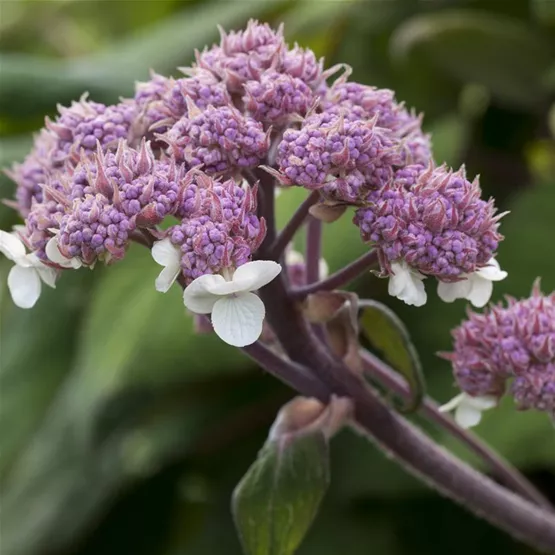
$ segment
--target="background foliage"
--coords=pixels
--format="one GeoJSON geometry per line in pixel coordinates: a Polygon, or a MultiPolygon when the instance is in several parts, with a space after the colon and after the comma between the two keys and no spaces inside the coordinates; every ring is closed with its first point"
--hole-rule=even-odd
{"type": "MultiPolygon", "coordinates": [[[[178,288],[162,296],[152,286],[158,269],[147,252],[134,247],[124,262],[106,270],[67,272],[55,291],[48,290],[33,311],[15,309],[5,291],[6,260],[0,261],[1,328],[0,483],[2,490],[2,546],[4,555],[136,554],[171,555],[240,554],[229,509],[231,491],[254,459],[278,409],[292,394],[216,337],[194,335],[192,322],[183,309],[178,288]]],[[[498,258],[510,277],[496,286],[495,294],[527,295],[536,276],[541,276],[544,292],[555,289],[555,145],[555,3],[551,0],[336,0],[141,1],[3,0],[0,7],[0,165],[24,158],[32,133],[55,108],[89,91],[94,100],[109,103],[132,93],[134,80],[147,80],[149,67],[167,75],[191,61],[193,50],[217,40],[216,24],[237,29],[251,16],[285,26],[287,39],[311,47],[330,64],[340,61],[352,64],[356,81],[396,89],[398,98],[426,113],[425,129],[433,133],[436,158],[457,165],[464,162],[471,177],[479,172],[485,193],[495,195],[502,210],[512,211],[501,227],[506,237],[498,258]]],[[[344,432],[332,444],[332,483],[314,527],[299,550],[299,555],[446,553],[530,553],[430,492],[357,437],[344,432]]],[[[478,431],[555,499],[555,435],[544,415],[516,412],[510,401],[488,416],[478,431]]],[[[420,352],[431,394],[444,401],[454,394],[449,366],[433,354],[449,347],[449,329],[463,318],[464,305],[443,305],[432,296],[425,308],[407,307],[387,298],[383,281],[369,275],[355,284],[358,291],[387,303],[404,319],[420,352]]],[[[326,229],[325,253],[333,270],[364,250],[347,216],[326,229]]],[[[284,221],[303,193],[293,190],[279,197],[280,220],[284,221]]],[[[0,210],[1,229],[17,223],[13,213],[3,206],[0,210]]],[[[448,438],[432,430],[438,440],[468,456],[448,438]]],[[[10,197],[14,186],[2,177],[2,197],[10,197]]]]}

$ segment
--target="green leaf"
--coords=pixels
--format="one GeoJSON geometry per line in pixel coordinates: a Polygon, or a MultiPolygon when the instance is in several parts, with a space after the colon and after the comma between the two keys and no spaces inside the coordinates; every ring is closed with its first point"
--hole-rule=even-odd
{"type": "Polygon", "coordinates": [[[392,53],[397,59],[412,64],[424,61],[432,64],[453,77],[463,82],[477,83],[486,86],[499,100],[515,106],[535,109],[546,97],[546,92],[542,79],[553,58],[550,44],[545,42],[540,34],[511,18],[482,12],[450,10],[416,16],[402,24],[393,35],[390,42],[392,53]]]}
{"type": "Polygon", "coordinates": [[[302,432],[294,435],[286,434],[270,441],[264,446],[257,459],[240,482],[234,492],[232,505],[235,522],[246,555],[290,555],[295,552],[308,530],[316,514],[329,482],[329,457],[326,439],[321,432],[302,432]]]}
{"type": "Polygon", "coordinates": [[[419,358],[405,325],[388,307],[379,302],[371,300],[360,300],[359,305],[362,309],[360,319],[362,332],[373,348],[381,352],[384,359],[398,372],[405,377],[411,388],[412,397],[408,403],[402,407],[403,412],[412,412],[418,409],[423,399],[426,388],[419,358]]]}

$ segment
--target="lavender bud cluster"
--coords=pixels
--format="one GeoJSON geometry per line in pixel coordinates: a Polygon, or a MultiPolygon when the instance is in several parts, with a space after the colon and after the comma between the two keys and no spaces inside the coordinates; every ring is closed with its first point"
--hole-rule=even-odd
{"type": "Polygon", "coordinates": [[[468,319],[453,331],[454,349],[452,353],[441,354],[452,363],[455,378],[460,389],[471,396],[491,395],[499,398],[508,390],[514,398],[519,409],[535,409],[555,415],[555,292],[548,296],[542,295],[537,282],[529,298],[518,300],[507,297],[507,307],[500,304],[490,307],[482,314],[468,311],[468,319]]]}
{"type": "Polygon", "coordinates": [[[400,262],[419,277],[432,276],[445,283],[457,283],[490,264],[501,237],[493,202],[481,200],[478,182],[469,183],[462,170],[456,173],[434,165],[429,137],[422,129],[422,117],[395,99],[394,92],[349,81],[350,69],[346,66],[327,67],[311,50],[286,44],[282,30],[251,20],[243,31],[221,32],[220,42],[197,53],[192,67],[180,69],[184,76],[175,78],[152,73],[148,81],[136,83],[135,96],[110,107],[88,100],[86,96],[64,109],[36,136],[32,153],[8,173],[17,184],[14,206],[25,220],[24,241],[40,260],[62,270],[59,259],[50,260],[45,249],[54,236],[61,256],[91,266],[98,260],[111,262],[122,258],[131,239],[152,241],[167,237],[181,253],[182,275],[186,282],[206,273],[221,273],[250,261],[264,237],[265,223],[256,215],[256,189],[243,180],[264,169],[282,186],[299,186],[319,192],[321,205],[356,208],[354,220],[364,240],[377,248],[383,274],[392,276],[400,262]],[[156,227],[169,215],[179,221],[163,234],[156,227]],[[341,68],[345,72],[330,85],[327,80],[341,68]]]}
{"type": "Polygon", "coordinates": [[[480,188],[477,180],[471,182],[466,179],[464,169],[454,172],[445,167],[423,169],[421,165],[413,165],[397,171],[394,179],[377,194],[369,198],[369,206],[357,210],[354,220],[360,229],[363,240],[376,244],[383,267],[389,272],[392,262],[402,260],[412,268],[425,275],[433,276],[442,281],[456,281],[466,274],[471,274],[488,263],[502,238],[498,231],[498,220],[492,200],[486,202],[480,198],[480,188]]]}

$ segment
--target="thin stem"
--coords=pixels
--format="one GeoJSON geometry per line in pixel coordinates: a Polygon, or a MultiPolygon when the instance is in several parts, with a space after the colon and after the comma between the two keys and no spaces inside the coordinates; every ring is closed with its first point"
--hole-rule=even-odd
{"type": "Polygon", "coordinates": [[[307,368],[297,363],[291,361],[280,356],[259,341],[242,348],[242,350],[268,372],[281,381],[296,391],[303,390],[317,391],[319,396],[328,397],[329,391],[318,379],[313,376],[307,368]]]}
{"type": "Polygon", "coordinates": [[[306,242],[306,251],[305,255],[306,265],[306,281],[308,285],[319,280],[319,270],[321,254],[322,222],[310,215],[308,222],[306,242]]]}
{"type": "MultiPolygon", "coordinates": [[[[314,341],[301,314],[287,297],[284,282],[278,277],[259,292],[266,307],[268,321],[291,359],[314,370],[329,392],[352,399],[355,406],[355,420],[368,435],[408,470],[445,495],[455,500],[472,512],[513,536],[540,550],[551,552],[555,549],[555,517],[502,487],[448,453],[391,409],[365,385],[364,381],[329,355],[318,342],[314,341]]],[[[306,396],[314,396],[325,402],[330,398],[320,390],[299,387],[299,392],[306,396]]]]}
{"type": "Polygon", "coordinates": [[[291,218],[279,234],[270,249],[273,260],[278,260],[281,256],[308,215],[310,207],[318,201],[319,195],[318,191],[313,191],[303,202],[297,209],[291,218]]]}
{"type": "MultiPolygon", "coordinates": [[[[266,236],[259,250],[269,251],[271,245],[274,243],[276,234],[275,213],[275,187],[273,178],[266,172],[258,168],[254,171],[254,177],[258,180],[262,193],[258,208],[258,215],[265,218],[267,227],[267,231],[266,236]]],[[[267,256],[266,260],[273,260],[267,256]]]]}
{"type": "MultiPolygon", "coordinates": [[[[540,506],[553,511],[552,505],[522,474],[507,461],[502,458],[475,435],[457,425],[451,417],[439,411],[437,403],[426,396],[421,407],[421,413],[440,426],[448,431],[482,459],[490,468],[493,473],[506,485],[540,506]]],[[[367,374],[376,379],[390,390],[407,400],[411,396],[410,387],[400,375],[394,372],[378,358],[367,351],[361,350],[360,352],[367,374]]]]}
{"type": "Polygon", "coordinates": [[[373,250],[366,253],[344,268],[334,273],[326,279],[300,287],[290,289],[289,295],[296,300],[301,300],[310,294],[320,291],[327,291],[336,289],[347,284],[355,279],[369,268],[375,265],[378,259],[377,252],[373,250]]]}

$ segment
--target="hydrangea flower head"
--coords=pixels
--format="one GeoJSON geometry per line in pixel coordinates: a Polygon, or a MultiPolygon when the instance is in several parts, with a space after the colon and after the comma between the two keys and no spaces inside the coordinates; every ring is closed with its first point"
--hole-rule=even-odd
{"type": "Polygon", "coordinates": [[[348,121],[341,115],[324,113],[308,117],[300,129],[288,129],[284,134],[283,139],[279,146],[277,159],[282,182],[289,185],[299,185],[311,189],[321,189],[324,195],[332,200],[356,204],[362,202],[370,190],[382,188],[393,179],[395,165],[401,164],[399,149],[399,143],[395,141],[387,130],[377,127],[375,121],[348,121]]]}
{"type": "Polygon", "coordinates": [[[455,173],[443,166],[435,169],[431,166],[424,172],[420,173],[417,182],[407,191],[406,182],[394,181],[370,199],[369,205],[357,211],[353,222],[359,226],[363,240],[375,244],[379,251],[382,268],[388,275],[404,275],[403,279],[421,280],[421,276],[434,276],[441,282],[438,291],[443,299],[449,302],[457,298],[468,298],[477,306],[485,306],[491,294],[491,282],[506,278],[495,261],[494,254],[502,237],[498,231],[498,221],[502,215],[495,215],[494,202],[481,200],[478,181],[471,182],[467,180],[463,168],[455,173]]]}
{"type": "Polygon", "coordinates": [[[220,273],[227,268],[236,268],[248,262],[264,238],[266,232],[265,221],[256,217],[256,190],[238,185],[231,179],[223,182],[215,180],[198,170],[192,170],[187,175],[183,183],[184,188],[178,213],[183,219],[181,223],[171,227],[166,231],[166,236],[153,251],[156,260],[156,252],[163,252],[160,264],[166,266],[157,284],[159,290],[166,291],[181,272],[187,284],[202,275],[220,273]]]}
{"type": "Polygon", "coordinates": [[[464,394],[473,398],[487,397],[498,399],[508,390],[513,395],[519,409],[535,409],[555,415],[555,293],[548,296],[541,295],[537,282],[530,298],[519,300],[508,298],[508,306],[497,305],[489,308],[482,314],[468,311],[468,319],[453,331],[454,349],[452,353],[443,353],[443,357],[451,361],[456,382],[464,394]]]}
{"type": "Polygon", "coordinates": [[[263,72],[271,68],[278,68],[286,46],[284,40],[282,26],[276,32],[267,24],[261,24],[254,20],[250,20],[245,30],[226,32],[220,27],[221,43],[196,55],[196,67],[210,71],[220,78],[226,85],[230,92],[241,92],[242,86],[246,81],[258,79],[263,72]]]}
{"type": "Polygon", "coordinates": [[[301,79],[273,71],[263,73],[259,81],[248,81],[244,86],[245,93],[243,100],[247,112],[255,119],[267,124],[285,124],[295,115],[304,117],[314,102],[314,96],[312,90],[301,79]]]}
{"type": "Polygon", "coordinates": [[[126,215],[121,208],[113,204],[104,196],[100,194],[87,194],[83,199],[79,199],[74,202],[71,212],[67,213],[62,219],[57,240],[57,246],[62,256],[69,260],[76,258],[88,266],[92,265],[98,260],[108,262],[121,259],[124,255],[129,239],[129,234],[135,227],[134,220],[126,215]]]}
{"type": "Polygon", "coordinates": [[[43,192],[42,185],[46,183],[49,176],[62,164],[56,164],[54,160],[54,152],[57,147],[56,135],[45,129],[35,135],[33,147],[22,163],[13,164],[12,168],[5,172],[17,185],[15,197],[17,202],[8,204],[15,208],[22,217],[26,217],[30,211],[33,201],[42,202],[43,198],[43,192]]]}
{"type": "Polygon", "coordinates": [[[345,112],[350,119],[370,119],[377,118],[377,125],[390,130],[403,143],[405,163],[428,165],[432,158],[430,137],[422,132],[422,117],[417,115],[412,111],[408,111],[403,104],[396,102],[394,92],[388,89],[383,89],[348,81],[344,78],[339,78],[328,91],[322,105],[324,110],[335,113],[345,112]]]}
{"type": "Polygon", "coordinates": [[[232,174],[237,171],[257,166],[267,153],[269,148],[269,135],[264,131],[261,123],[243,114],[231,106],[214,107],[209,105],[203,112],[190,102],[188,115],[179,120],[162,139],[168,143],[171,152],[179,162],[185,162],[189,168],[200,165],[207,174],[232,174]]]}
{"type": "Polygon", "coordinates": [[[70,107],[58,107],[60,114],[55,121],[46,120],[46,127],[57,136],[58,142],[56,151],[52,153],[55,159],[63,161],[68,158],[78,160],[82,150],[89,154],[96,152],[98,143],[103,150],[116,149],[120,139],[128,139],[137,114],[137,108],[134,102],[124,101],[116,105],[108,106],[87,100],[85,94],[78,103],[74,101],[70,107]]]}

